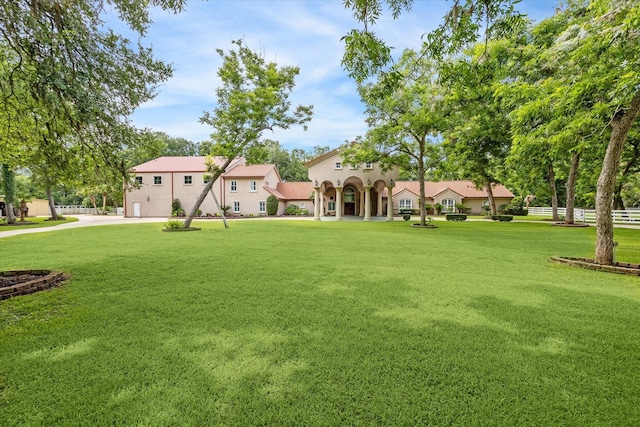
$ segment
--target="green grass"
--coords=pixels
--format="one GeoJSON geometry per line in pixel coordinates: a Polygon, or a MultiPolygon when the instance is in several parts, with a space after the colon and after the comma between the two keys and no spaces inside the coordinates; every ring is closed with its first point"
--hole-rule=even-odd
{"type": "MultiPolygon", "coordinates": [[[[60,268],[72,274],[72,281],[54,290],[0,302],[0,425],[142,425],[146,426],[263,425],[542,425],[640,426],[640,278],[588,271],[548,262],[551,255],[592,256],[595,228],[569,229],[541,223],[437,222],[438,229],[414,229],[403,221],[380,223],[245,220],[233,222],[227,231],[220,222],[198,222],[201,232],[161,233],[162,224],[118,225],[74,229],[0,239],[1,269],[60,268]]],[[[616,229],[619,260],[640,262],[640,231],[616,229]]]]}
{"type": "Polygon", "coordinates": [[[20,224],[19,217],[16,224],[8,224],[4,223],[0,224],[0,231],[5,231],[18,229],[31,228],[35,228],[50,227],[55,226],[66,223],[79,221],[77,217],[66,217],[62,220],[49,220],[48,217],[27,217],[25,220],[26,223],[32,223],[30,224],[20,224]]]}

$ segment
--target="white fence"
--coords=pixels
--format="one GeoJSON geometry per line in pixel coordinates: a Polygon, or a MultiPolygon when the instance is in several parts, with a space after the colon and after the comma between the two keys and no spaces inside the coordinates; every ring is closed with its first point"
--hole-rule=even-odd
{"type": "Polygon", "coordinates": [[[92,208],[88,208],[76,205],[68,205],[62,206],[58,205],[54,207],[58,215],[73,214],[94,214],[95,210],[92,208]]]}
{"type": "MultiPolygon", "coordinates": [[[[640,224],[640,210],[614,210],[612,213],[613,222],[619,224],[640,224]]],[[[579,222],[596,223],[596,217],[595,210],[590,209],[574,208],[574,219],[579,222]]],[[[552,217],[552,207],[530,207],[528,210],[528,215],[535,216],[545,216],[552,217]]],[[[566,216],[566,208],[562,208],[558,207],[558,216],[566,216]]]]}

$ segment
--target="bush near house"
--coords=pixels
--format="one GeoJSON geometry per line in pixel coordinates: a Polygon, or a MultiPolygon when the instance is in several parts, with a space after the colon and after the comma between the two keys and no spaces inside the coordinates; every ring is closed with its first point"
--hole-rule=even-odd
{"type": "Polygon", "coordinates": [[[301,209],[296,205],[292,205],[294,204],[288,206],[285,210],[285,215],[300,216],[304,216],[309,215],[309,211],[306,209],[301,209]]]}
{"type": "Polygon", "coordinates": [[[449,221],[465,221],[467,218],[467,214],[463,214],[459,213],[460,214],[446,214],[446,220],[449,221]]]}
{"type": "Polygon", "coordinates": [[[468,206],[461,203],[457,203],[459,204],[455,204],[456,210],[457,208],[458,213],[463,214],[469,214],[471,210],[472,209],[468,206]]]}
{"type": "Polygon", "coordinates": [[[172,200],[172,214],[170,214],[174,217],[181,217],[185,216],[185,212],[181,205],[181,204],[180,200],[176,198],[172,200]]]}
{"type": "Polygon", "coordinates": [[[271,216],[273,216],[277,214],[278,206],[278,200],[275,196],[271,195],[267,198],[266,202],[266,206],[267,214],[271,216]]]}
{"type": "Polygon", "coordinates": [[[512,221],[513,217],[512,215],[492,215],[491,218],[493,221],[508,222],[512,221]]]}

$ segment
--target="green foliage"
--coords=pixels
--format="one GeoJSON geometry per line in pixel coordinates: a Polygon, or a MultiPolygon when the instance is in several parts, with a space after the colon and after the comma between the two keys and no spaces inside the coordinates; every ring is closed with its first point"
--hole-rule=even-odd
{"type": "Polygon", "coordinates": [[[177,220],[170,220],[165,223],[164,224],[164,228],[172,230],[176,230],[184,228],[184,224],[183,221],[177,220]]]}
{"type": "Polygon", "coordinates": [[[494,221],[505,222],[511,222],[513,218],[513,215],[491,215],[491,219],[494,221]]]}
{"type": "Polygon", "coordinates": [[[277,198],[273,195],[271,195],[267,198],[266,202],[266,206],[267,214],[271,216],[272,216],[277,214],[278,206],[279,203],[277,198]]]}
{"type": "Polygon", "coordinates": [[[405,221],[409,221],[411,218],[411,214],[406,214],[406,213],[402,215],[402,217],[404,220],[405,221]]]}
{"type": "Polygon", "coordinates": [[[466,221],[467,217],[467,215],[458,213],[459,214],[446,214],[445,218],[446,218],[447,221],[466,221]]]}
{"type": "Polygon", "coordinates": [[[172,200],[172,211],[171,215],[175,217],[185,216],[185,212],[182,206],[180,200],[176,198],[172,200]]]}
{"type": "Polygon", "coordinates": [[[439,203],[435,203],[434,208],[437,214],[440,215],[442,213],[443,205],[439,203]]]}
{"type": "Polygon", "coordinates": [[[457,203],[456,205],[455,203],[455,207],[458,211],[458,213],[467,214],[469,214],[471,209],[470,207],[466,205],[461,203],[457,203]]]}

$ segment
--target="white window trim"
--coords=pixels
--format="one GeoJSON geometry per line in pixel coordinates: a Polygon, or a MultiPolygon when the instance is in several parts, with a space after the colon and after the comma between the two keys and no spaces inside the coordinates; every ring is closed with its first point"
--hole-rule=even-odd
{"type": "Polygon", "coordinates": [[[302,209],[306,209],[306,204],[305,202],[301,202],[299,205],[299,208],[302,209]]]}
{"type": "Polygon", "coordinates": [[[369,169],[373,169],[373,162],[365,162],[364,165],[364,169],[371,170],[369,169]]]}
{"type": "Polygon", "coordinates": [[[250,183],[250,192],[257,192],[257,181],[255,180],[251,180],[250,183]]]}
{"type": "Polygon", "coordinates": [[[162,185],[162,176],[154,176],[153,179],[153,185],[162,185]],[[160,179],[159,180],[159,182],[156,182],[156,178],[160,179]]]}
{"type": "Polygon", "coordinates": [[[342,168],[342,162],[335,162],[334,167],[337,170],[342,170],[343,166],[342,168]]]}
{"type": "Polygon", "coordinates": [[[241,211],[241,205],[240,201],[234,201],[233,204],[233,213],[240,213],[241,211]],[[236,208],[237,206],[237,210],[236,208]]]}
{"type": "Polygon", "coordinates": [[[399,202],[399,209],[413,209],[413,201],[410,199],[405,199],[400,199],[399,202]],[[407,207],[407,203],[408,201],[408,205],[407,207]]]}
{"type": "Polygon", "coordinates": [[[266,213],[266,201],[259,201],[258,212],[259,213],[266,213]]]}
{"type": "Polygon", "coordinates": [[[136,184],[141,185],[143,184],[143,177],[141,176],[136,176],[135,179],[136,184]]]}
{"type": "Polygon", "coordinates": [[[230,192],[235,192],[239,191],[236,189],[238,188],[237,181],[235,180],[231,180],[230,183],[230,192]]]}
{"type": "Polygon", "coordinates": [[[193,176],[184,176],[183,179],[183,185],[193,185],[193,176]],[[185,182],[187,181],[187,177],[188,179],[189,177],[191,182],[189,183],[185,182]]]}

